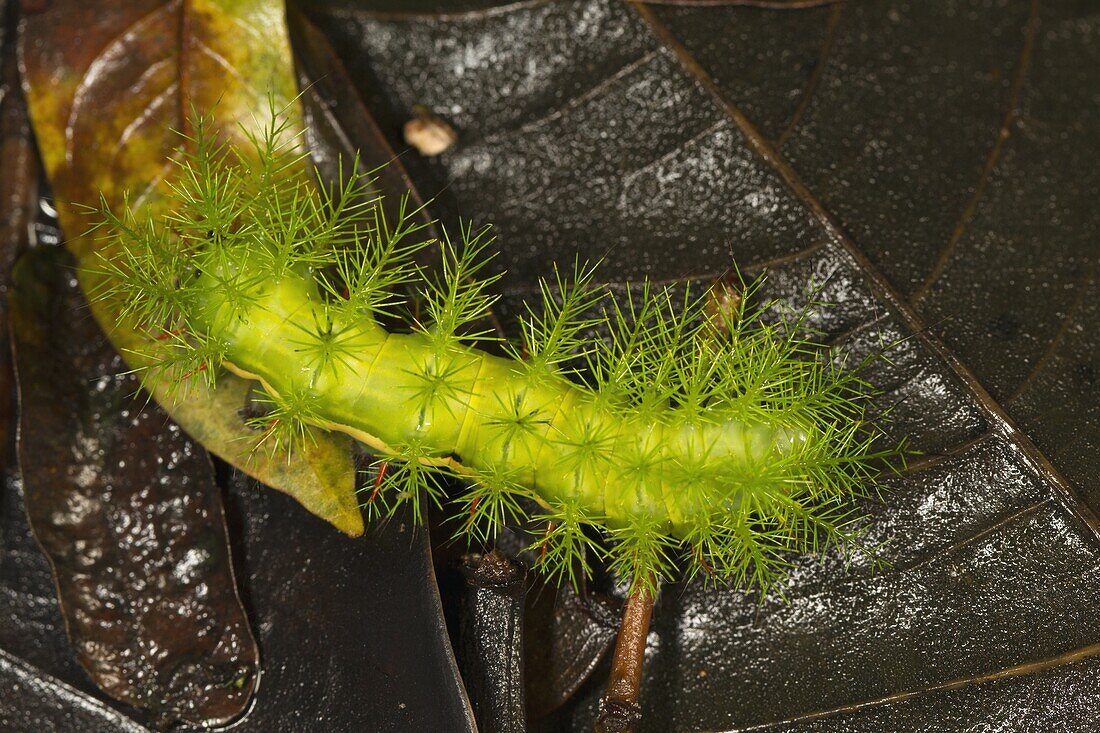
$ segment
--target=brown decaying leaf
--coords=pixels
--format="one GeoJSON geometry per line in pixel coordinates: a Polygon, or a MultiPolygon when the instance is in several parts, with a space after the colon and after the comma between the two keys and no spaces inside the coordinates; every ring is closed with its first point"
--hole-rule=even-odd
{"type": "Polygon", "coordinates": [[[226,724],[246,708],[259,671],[258,651],[235,587],[221,500],[206,453],[178,429],[157,406],[136,393],[136,382],[92,320],[73,276],[71,259],[61,250],[40,248],[19,260],[11,300],[11,320],[21,399],[19,448],[27,511],[35,534],[52,565],[61,609],[78,658],[96,684],[116,699],[154,712],[165,724],[178,719],[199,725],[226,724]]]}
{"type": "MultiPolygon", "coordinates": [[[[14,374],[10,348],[8,306],[12,267],[17,257],[36,242],[56,241],[55,233],[38,220],[41,170],[19,81],[13,41],[17,16],[9,3],[0,36],[3,47],[3,69],[0,80],[0,168],[5,174],[0,181],[0,379],[1,419],[0,470],[0,605],[0,648],[23,659],[28,665],[12,664],[5,669],[5,690],[34,687],[34,672],[29,665],[48,669],[55,674],[84,681],[82,689],[91,687],[72,653],[57,606],[50,567],[30,532],[26,515],[16,452],[17,417],[14,374]]],[[[46,721],[58,716],[49,710],[50,694],[16,696],[20,703],[0,706],[0,730],[18,730],[16,722],[28,718],[19,712],[25,701],[33,701],[34,713],[30,719],[46,721]]],[[[42,689],[52,689],[48,680],[42,689]]]]}
{"type": "MultiPolygon", "coordinates": [[[[38,196],[37,183],[39,164],[32,140],[25,102],[22,97],[13,43],[0,30],[0,45],[2,64],[0,71],[0,169],[5,173],[0,179],[0,466],[5,466],[14,457],[10,452],[15,432],[14,387],[8,334],[7,295],[11,282],[11,272],[15,261],[27,246],[38,196]]],[[[14,15],[7,7],[7,13],[0,12],[0,23],[6,22],[4,15],[14,15]]]]}
{"type": "MultiPolygon", "coordinates": [[[[240,136],[237,124],[263,125],[269,92],[281,109],[297,94],[281,1],[259,0],[223,4],[214,0],[140,0],[126,3],[58,1],[26,17],[20,42],[24,81],[41,153],[55,192],[68,248],[77,256],[82,288],[93,292],[100,276],[93,271],[103,240],[84,234],[92,222],[78,207],[97,204],[101,193],[111,207],[121,207],[127,192],[133,205],[157,210],[162,204],[163,180],[173,167],[170,160],[180,141],[174,130],[187,131],[189,114],[214,111],[229,136],[240,136]]],[[[305,507],[351,535],[362,533],[362,519],[354,492],[354,476],[350,440],[317,430],[296,461],[252,450],[254,436],[239,413],[250,388],[245,381],[226,374],[216,389],[197,388],[183,400],[174,399],[168,384],[153,379],[148,388],[185,430],[220,457],[272,486],[295,496],[305,507]]],[[[94,300],[92,311],[117,348],[138,366],[132,350],[143,337],[118,325],[108,303],[94,300]]]]}
{"type": "MultiPolygon", "coordinates": [[[[0,183],[3,258],[2,397],[15,393],[9,379],[9,314],[15,340],[20,341],[23,378],[22,481],[5,479],[3,542],[4,611],[33,615],[4,624],[3,646],[67,674],[78,658],[92,681],[114,697],[146,709],[163,721],[224,722],[243,711],[259,671],[256,648],[234,587],[217,488],[213,485],[209,463],[155,407],[132,401],[133,378],[93,381],[78,368],[101,358],[120,366],[91,320],[67,270],[54,272],[56,283],[26,282],[10,291],[11,261],[34,241],[41,172],[15,67],[13,36],[4,35],[0,157],[6,174],[0,183]],[[130,405],[131,414],[88,415],[89,395],[93,401],[130,405]],[[31,515],[50,564],[46,570],[24,519],[24,505],[31,515]],[[178,463],[170,479],[161,464],[150,475],[143,472],[158,455],[178,463]],[[59,606],[47,594],[56,589],[38,586],[53,570],[59,606]],[[89,337],[80,365],[64,359],[89,337]],[[100,471],[102,461],[128,462],[129,470],[100,471]],[[64,621],[78,654],[74,655],[64,636],[52,638],[64,621]],[[88,455],[89,440],[107,448],[88,455]],[[45,301],[25,298],[28,286],[45,301]],[[164,551],[148,542],[164,540],[164,551]],[[57,284],[56,292],[39,291],[57,284]]],[[[23,731],[27,721],[91,730],[140,730],[97,700],[6,656],[0,662],[8,696],[18,696],[18,705],[0,704],[0,728],[23,731]]],[[[13,404],[2,409],[4,462],[15,458],[8,455],[16,412],[13,404]]],[[[40,265],[63,253],[39,251],[31,256],[40,265]]],[[[35,265],[24,256],[24,274],[32,274],[35,265]]]]}

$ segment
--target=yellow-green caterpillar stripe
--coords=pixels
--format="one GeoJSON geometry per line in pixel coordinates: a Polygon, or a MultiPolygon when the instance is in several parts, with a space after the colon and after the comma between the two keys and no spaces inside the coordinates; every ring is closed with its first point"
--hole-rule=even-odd
{"type": "Polygon", "coordinates": [[[255,292],[255,301],[246,311],[221,318],[213,311],[204,322],[206,334],[226,342],[225,363],[238,372],[261,380],[274,397],[309,394],[308,421],[350,434],[384,455],[397,455],[402,444],[423,446],[426,461],[455,466],[460,472],[505,471],[515,483],[532,488],[543,504],[576,499],[594,516],[605,517],[612,526],[623,526],[640,513],[666,520],[672,534],[684,538],[698,509],[688,506],[676,480],[693,455],[712,458],[699,478],[712,484],[701,493],[739,503],[738,493],[722,486],[738,468],[761,464],[807,437],[806,431],[735,420],[686,422],[671,408],[651,422],[602,402],[593,392],[563,379],[534,376],[512,361],[460,344],[434,345],[421,333],[388,333],[367,315],[332,324],[320,334],[315,326],[331,316],[311,276],[291,272],[255,292]],[[316,359],[328,338],[354,345],[341,359],[316,359]],[[422,396],[433,373],[446,374],[446,386],[428,397],[422,396]],[[648,456],[649,470],[616,460],[615,456],[648,456]],[[530,418],[530,428],[512,429],[517,414],[530,418]],[[585,456],[586,436],[598,436],[596,450],[585,456]]]}

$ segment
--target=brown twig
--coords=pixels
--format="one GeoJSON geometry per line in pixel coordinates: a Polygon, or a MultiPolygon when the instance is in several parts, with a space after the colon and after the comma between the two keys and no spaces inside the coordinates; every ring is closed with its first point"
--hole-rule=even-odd
{"type": "Polygon", "coordinates": [[[657,588],[655,578],[651,584],[639,583],[626,599],[622,620],[615,647],[611,673],[606,693],[600,704],[600,709],[595,725],[595,733],[632,733],[641,717],[641,708],[639,701],[647,638],[650,626],[655,596],[651,588],[657,588]]]}

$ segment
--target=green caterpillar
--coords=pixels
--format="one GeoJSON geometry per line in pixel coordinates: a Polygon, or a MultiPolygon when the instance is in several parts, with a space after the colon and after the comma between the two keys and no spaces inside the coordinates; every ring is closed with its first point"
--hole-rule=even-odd
{"type": "Polygon", "coordinates": [[[635,583],[654,583],[682,564],[688,572],[764,589],[777,578],[789,555],[853,539],[855,519],[849,500],[868,491],[883,452],[871,448],[881,433],[865,423],[866,384],[822,357],[820,348],[793,335],[796,323],[767,323],[744,303],[715,309],[713,293],[694,298],[645,283],[616,298],[594,284],[593,268],[577,263],[572,274],[542,283],[543,305],[527,309],[520,343],[496,342],[501,356],[482,349],[496,340],[478,325],[495,301],[486,252],[492,240],[487,231],[463,226],[459,243],[427,237],[404,198],[390,217],[357,163],[339,186],[316,185],[285,125],[275,123],[243,149],[212,139],[208,121],[199,120],[170,182],[170,212],[159,219],[102,207],[106,286],[97,296],[114,299],[123,319],[152,337],[140,358],[182,385],[193,379],[214,380],[220,368],[257,381],[266,411],[254,420],[258,445],[291,452],[310,426],[348,433],[378,456],[365,507],[385,513],[408,501],[420,518],[426,501],[444,502],[442,475],[465,479],[458,516],[462,531],[487,540],[503,523],[528,518],[529,506],[546,525],[538,560],[555,580],[589,571],[591,558],[605,556],[613,572],[635,583]],[[434,273],[416,262],[431,250],[441,253],[434,273]]]}

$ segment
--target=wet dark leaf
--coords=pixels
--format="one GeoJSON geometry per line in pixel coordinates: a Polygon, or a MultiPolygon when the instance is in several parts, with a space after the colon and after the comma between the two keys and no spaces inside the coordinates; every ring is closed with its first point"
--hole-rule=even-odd
{"type": "MultiPolygon", "coordinates": [[[[422,192],[441,191],[440,206],[498,227],[513,299],[529,293],[548,260],[603,256],[605,277],[711,280],[733,265],[771,271],[767,294],[798,302],[814,285],[835,305],[814,318],[825,337],[855,357],[904,338],[871,375],[893,415],[892,431],[926,453],[869,508],[869,532],[890,565],[875,574],[863,560],[846,569],[839,557],[800,561],[782,603],[694,585],[667,588],[657,606],[645,692],[646,730],[854,730],[1090,729],[1086,711],[1100,707],[1100,691],[1090,682],[1100,646],[1100,542],[1090,500],[1096,490],[1095,325],[1095,166],[1098,15],[1094,3],[850,3],[778,13],[743,7],[663,7],[585,1],[509,3],[433,16],[339,3],[316,14],[396,144],[401,125],[421,104],[446,117],[459,132],[456,147],[411,169],[422,192]]],[[[600,687],[591,684],[571,708],[571,728],[589,729],[600,687]]]]}
{"type": "Polygon", "coordinates": [[[377,171],[377,188],[390,194],[383,200],[388,212],[395,217],[402,193],[409,195],[408,210],[418,209],[417,220],[434,231],[434,222],[405,168],[405,160],[399,158],[371,114],[365,109],[351,80],[326,38],[308,18],[290,6],[289,26],[297,67],[310,154],[322,178],[334,181],[339,177],[341,160],[349,161],[358,154],[363,171],[377,171]]]}
{"type": "Polygon", "coordinates": [[[842,0],[649,0],[643,4],[652,5],[662,5],[692,7],[704,7],[711,8],[725,6],[736,6],[774,10],[787,10],[804,9],[828,5],[840,5],[842,0]]]}
{"type": "Polygon", "coordinates": [[[541,590],[549,602],[536,604],[526,628],[528,639],[525,660],[528,673],[528,699],[530,717],[538,719],[565,704],[592,675],[614,644],[622,614],[621,605],[609,597],[595,592],[579,593],[569,586],[564,586],[553,593],[547,589],[541,590]]]}
{"type": "Polygon", "coordinates": [[[524,610],[526,590],[524,567],[497,551],[482,555],[474,553],[463,558],[462,574],[465,582],[460,613],[459,645],[456,654],[465,684],[476,695],[470,699],[480,733],[524,733],[526,729],[526,712],[523,647],[524,610]]]}
{"type": "Polygon", "coordinates": [[[243,576],[249,578],[247,602],[255,618],[264,661],[264,674],[253,711],[233,730],[252,733],[334,731],[475,731],[473,718],[449,644],[433,570],[428,535],[404,515],[369,526],[363,538],[346,538],[321,521],[297,509],[287,496],[269,491],[236,471],[230,479],[229,508],[243,576]]]}
{"type": "Polygon", "coordinates": [[[169,421],[164,412],[137,393],[137,383],[90,318],[73,276],[71,260],[59,249],[38,249],[19,260],[11,300],[11,318],[20,389],[20,460],[31,527],[51,563],[62,612],[78,658],[96,684],[114,698],[151,711],[165,722],[180,719],[201,725],[231,721],[245,709],[259,673],[258,652],[235,588],[220,495],[206,454],[169,421]]]}
{"type": "Polygon", "coordinates": [[[0,650],[0,687],[4,692],[0,707],[0,728],[9,733],[31,733],[79,731],[110,731],[114,733],[144,733],[147,729],[131,721],[97,700],[57,680],[51,678],[25,662],[0,650]],[[19,704],[11,705],[16,699],[19,704]]]}

